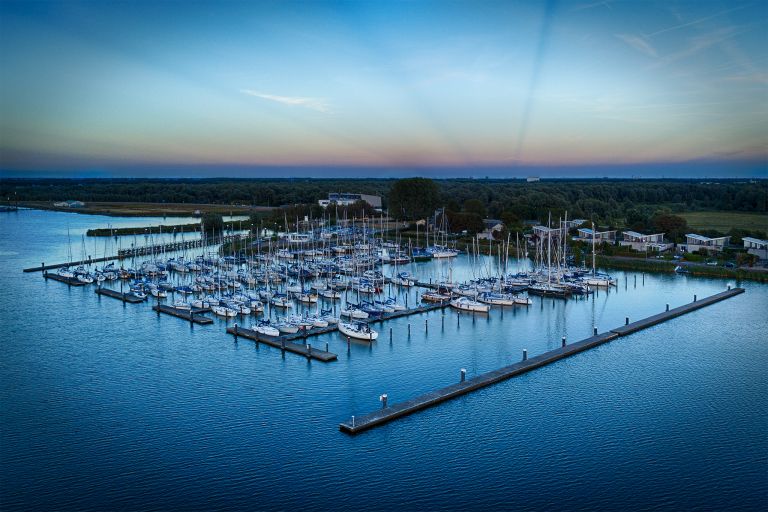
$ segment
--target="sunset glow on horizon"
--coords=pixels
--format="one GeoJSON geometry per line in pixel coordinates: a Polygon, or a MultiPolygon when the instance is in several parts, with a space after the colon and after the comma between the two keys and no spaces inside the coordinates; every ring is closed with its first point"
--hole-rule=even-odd
{"type": "Polygon", "coordinates": [[[678,163],[704,161],[765,164],[768,153],[768,9],[764,2],[647,2],[586,0],[579,2],[139,2],[3,2],[0,6],[0,169],[38,171],[177,166],[453,166],[567,166],[678,163]]]}

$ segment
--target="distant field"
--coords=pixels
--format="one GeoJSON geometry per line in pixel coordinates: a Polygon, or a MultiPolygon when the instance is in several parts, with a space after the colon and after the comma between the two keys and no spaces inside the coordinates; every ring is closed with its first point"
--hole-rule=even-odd
{"type": "Polygon", "coordinates": [[[52,202],[44,201],[29,201],[20,204],[28,207],[88,214],[94,214],[118,216],[193,216],[197,210],[202,213],[218,213],[224,215],[247,215],[253,212],[265,212],[270,211],[274,208],[257,206],[257,207],[218,204],[165,203],[115,202],[87,202],[84,208],[54,207],[52,202]]]}
{"type": "Polygon", "coordinates": [[[685,218],[689,226],[694,229],[712,229],[725,233],[729,231],[733,228],[751,230],[768,231],[768,214],[736,212],[704,211],[680,213],[679,215],[685,218]]]}

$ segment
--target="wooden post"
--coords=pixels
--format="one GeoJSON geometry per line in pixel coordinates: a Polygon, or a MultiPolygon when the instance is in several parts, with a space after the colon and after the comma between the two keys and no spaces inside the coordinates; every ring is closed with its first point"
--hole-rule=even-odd
{"type": "Polygon", "coordinates": [[[567,337],[563,336],[561,342],[561,346],[564,347],[566,346],[566,338],[567,337]]]}
{"type": "Polygon", "coordinates": [[[525,361],[527,360],[527,349],[523,349],[523,353],[522,360],[525,361]]]}

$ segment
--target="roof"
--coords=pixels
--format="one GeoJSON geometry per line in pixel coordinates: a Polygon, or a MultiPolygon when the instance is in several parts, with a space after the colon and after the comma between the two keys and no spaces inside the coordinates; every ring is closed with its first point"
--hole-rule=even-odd
{"type": "Polygon", "coordinates": [[[768,240],[764,240],[751,237],[744,237],[741,239],[745,242],[747,242],[764,245],[762,244],[764,244],[768,245],[768,240]]]}
{"type": "Polygon", "coordinates": [[[721,240],[730,238],[730,236],[727,236],[711,238],[706,236],[695,234],[686,234],[686,238],[691,238],[698,241],[707,242],[717,240],[721,240]]]}
{"type": "Polygon", "coordinates": [[[640,233],[633,231],[623,231],[624,235],[628,235],[634,237],[640,237],[647,236],[640,233]]]}

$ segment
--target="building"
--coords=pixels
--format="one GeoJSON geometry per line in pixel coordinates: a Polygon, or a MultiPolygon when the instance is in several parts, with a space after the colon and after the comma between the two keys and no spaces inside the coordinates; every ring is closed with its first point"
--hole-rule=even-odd
{"type": "Polygon", "coordinates": [[[355,203],[358,201],[364,201],[372,207],[380,211],[382,207],[382,202],[381,197],[372,195],[351,193],[328,193],[328,200],[318,200],[319,205],[325,208],[334,203],[340,206],[347,206],[355,203]]]}
{"type": "Polygon", "coordinates": [[[614,243],[616,239],[617,230],[595,231],[589,228],[578,228],[578,235],[573,240],[578,240],[592,242],[593,238],[596,243],[614,243]]]}
{"type": "Polygon", "coordinates": [[[484,226],[484,230],[477,234],[477,240],[490,240],[494,239],[494,233],[504,230],[504,225],[501,220],[495,219],[483,219],[484,226]]]}
{"type": "Polygon", "coordinates": [[[742,240],[745,248],[748,253],[757,256],[761,260],[768,260],[768,240],[763,240],[750,237],[744,237],[742,240]]]}
{"type": "Polygon", "coordinates": [[[567,230],[580,227],[581,226],[587,222],[587,220],[585,219],[571,219],[573,220],[568,220],[562,221],[562,223],[567,230]]]}
{"type": "Polygon", "coordinates": [[[73,200],[66,200],[68,201],[58,202],[54,203],[53,205],[57,207],[58,207],[80,208],[85,206],[85,203],[81,201],[73,200]]]}
{"type": "Polygon", "coordinates": [[[563,228],[549,227],[542,225],[533,226],[533,235],[536,239],[545,240],[549,238],[554,242],[560,240],[563,236],[567,234],[567,230],[563,228]]]}
{"type": "Polygon", "coordinates": [[[625,231],[623,234],[623,240],[619,241],[621,246],[627,246],[637,251],[654,251],[663,252],[673,247],[673,244],[665,242],[664,237],[664,233],[650,234],[643,234],[632,231],[625,231]]]}
{"type": "Polygon", "coordinates": [[[536,176],[530,176],[526,178],[526,181],[529,183],[538,182],[540,181],[540,177],[536,176]]]}
{"type": "Polygon", "coordinates": [[[705,249],[709,251],[718,252],[722,251],[725,246],[727,246],[730,240],[730,236],[712,238],[696,234],[686,234],[686,243],[678,245],[681,252],[695,252],[701,249],[705,249]]]}

